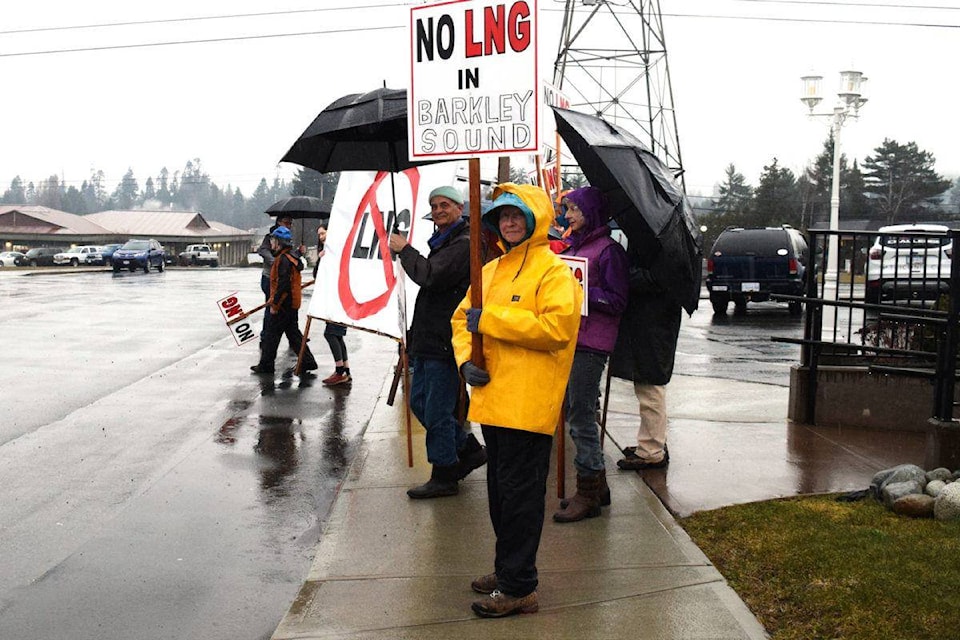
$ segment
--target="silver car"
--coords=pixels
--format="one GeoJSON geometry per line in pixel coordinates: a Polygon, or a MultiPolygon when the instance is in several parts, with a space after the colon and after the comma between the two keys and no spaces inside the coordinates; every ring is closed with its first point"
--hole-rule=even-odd
{"type": "Polygon", "coordinates": [[[883,300],[899,301],[936,300],[940,295],[949,291],[950,276],[953,246],[948,227],[936,224],[903,224],[882,227],[869,253],[865,278],[867,302],[877,303],[883,300]]]}

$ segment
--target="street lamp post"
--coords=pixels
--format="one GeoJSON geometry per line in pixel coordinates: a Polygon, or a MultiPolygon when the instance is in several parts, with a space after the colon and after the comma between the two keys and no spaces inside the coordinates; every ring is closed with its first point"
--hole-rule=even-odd
{"type": "MultiPolygon", "coordinates": [[[[822,76],[809,75],[801,78],[803,84],[801,100],[809,109],[809,117],[824,117],[831,118],[831,129],[833,136],[833,157],[829,229],[834,232],[839,231],[840,177],[840,135],[842,127],[850,118],[856,119],[859,115],[859,110],[868,99],[863,95],[867,80],[860,71],[841,71],[840,89],[837,94],[838,102],[831,113],[815,113],[814,109],[822,100],[820,92],[822,76]]],[[[827,274],[828,282],[836,282],[839,263],[839,243],[837,233],[832,233],[828,240],[828,257],[827,274]]]]}

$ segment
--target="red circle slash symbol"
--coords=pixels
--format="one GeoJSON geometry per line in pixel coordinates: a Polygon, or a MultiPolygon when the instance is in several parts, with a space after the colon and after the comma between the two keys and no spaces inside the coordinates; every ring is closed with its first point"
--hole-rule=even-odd
{"type": "MultiPolygon", "coordinates": [[[[352,226],[341,255],[338,284],[338,291],[341,303],[345,312],[351,319],[358,320],[375,314],[380,311],[387,305],[397,280],[393,267],[383,216],[377,201],[376,193],[380,184],[390,174],[380,170],[358,204],[352,226]],[[376,236],[380,254],[386,287],[385,291],[371,299],[362,302],[357,300],[352,289],[350,279],[350,263],[352,252],[349,247],[353,247],[364,213],[368,208],[376,236]]],[[[412,197],[412,211],[408,238],[413,238],[413,231],[420,176],[415,167],[402,172],[410,182],[412,197]]]]}

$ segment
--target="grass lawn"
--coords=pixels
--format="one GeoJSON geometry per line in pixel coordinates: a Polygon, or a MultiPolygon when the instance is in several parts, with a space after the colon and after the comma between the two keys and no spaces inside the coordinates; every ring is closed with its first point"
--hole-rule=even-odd
{"type": "Polygon", "coordinates": [[[775,639],[942,639],[960,637],[960,522],[941,523],[931,519],[912,519],[893,514],[872,498],[857,502],[837,502],[834,496],[814,496],[748,504],[693,514],[679,522],[775,639]]]}

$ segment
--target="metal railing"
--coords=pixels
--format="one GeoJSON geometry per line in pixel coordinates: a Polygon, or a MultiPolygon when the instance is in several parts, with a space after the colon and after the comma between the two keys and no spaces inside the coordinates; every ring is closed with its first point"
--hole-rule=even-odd
{"type": "Polygon", "coordinates": [[[960,246],[960,230],[950,230],[941,233],[913,231],[890,234],[828,230],[811,230],[806,233],[810,243],[810,255],[805,273],[805,293],[803,297],[778,295],[780,300],[801,300],[805,305],[804,338],[772,338],[776,341],[801,345],[801,364],[807,371],[806,414],[811,421],[816,414],[817,369],[821,366],[866,366],[873,373],[927,378],[934,386],[932,417],[942,421],[952,421],[954,409],[954,388],[957,377],[958,321],[960,314],[960,295],[949,295],[960,290],[960,260],[952,260],[952,249],[960,246]],[[838,256],[836,272],[830,270],[829,239],[837,236],[838,256]]]}

